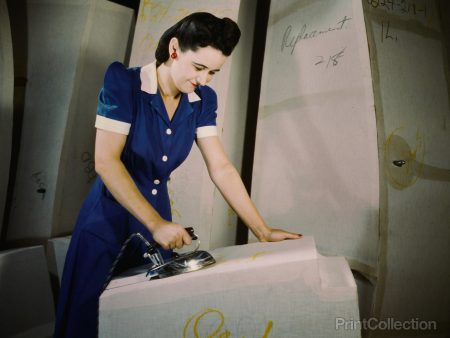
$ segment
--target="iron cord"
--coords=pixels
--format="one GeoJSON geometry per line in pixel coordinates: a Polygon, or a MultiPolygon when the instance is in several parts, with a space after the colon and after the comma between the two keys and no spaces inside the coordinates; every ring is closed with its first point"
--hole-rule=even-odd
{"type": "MultiPolygon", "coordinates": [[[[104,284],[102,288],[102,292],[104,291],[112,278],[114,272],[118,263],[129,243],[134,237],[137,237],[141,239],[144,243],[147,246],[148,250],[144,255],[146,258],[155,253],[155,250],[161,261],[162,264],[163,260],[159,253],[156,249],[142,234],[138,233],[132,233],[124,242],[115,260],[112,265],[104,284]]],[[[152,258],[152,261],[155,265],[155,263],[152,258]]]]}

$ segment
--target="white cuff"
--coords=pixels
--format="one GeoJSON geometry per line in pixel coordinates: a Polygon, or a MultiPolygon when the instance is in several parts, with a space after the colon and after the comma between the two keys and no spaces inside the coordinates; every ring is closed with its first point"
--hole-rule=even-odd
{"type": "Polygon", "coordinates": [[[124,122],[111,119],[97,114],[96,119],[95,126],[96,128],[114,132],[119,133],[124,135],[128,135],[131,125],[132,124],[124,122]]]}
{"type": "Polygon", "coordinates": [[[205,127],[200,127],[196,129],[197,138],[202,138],[212,136],[216,136],[218,135],[217,128],[216,126],[203,126],[205,127]]]}

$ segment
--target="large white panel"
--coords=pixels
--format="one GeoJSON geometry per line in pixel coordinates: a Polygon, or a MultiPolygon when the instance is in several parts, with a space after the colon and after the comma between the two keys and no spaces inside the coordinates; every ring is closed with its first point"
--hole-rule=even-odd
{"type": "Polygon", "coordinates": [[[93,164],[92,159],[94,125],[97,97],[103,78],[104,70],[111,61],[124,58],[132,16],[130,9],[124,11],[121,6],[113,4],[105,0],[68,0],[64,1],[36,0],[28,0],[27,5],[28,31],[28,76],[20,151],[8,233],[8,240],[28,238],[47,238],[54,234],[70,232],[75,221],[76,214],[89,187],[93,164]]]}
{"type": "Polygon", "coordinates": [[[7,337],[40,338],[52,336],[54,320],[53,300],[45,255],[43,246],[35,246],[26,248],[10,250],[0,252],[0,337],[7,337]]]}
{"type": "Polygon", "coordinates": [[[382,226],[386,235],[381,256],[386,269],[386,275],[382,277],[377,303],[381,316],[405,320],[409,318],[416,318],[446,323],[447,327],[437,327],[449,334],[450,293],[447,288],[450,283],[450,272],[448,268],[450,228],[450,118],[448,79],[445,74],[448,68],[442,33],[435,1],[417,0],[380,5],[375,2],[366,2],[366,18],[368,23],[372,57],[377,109],[379,116],[379,131],[381,139],[380,156],[384,166],[382,203],[383,211],[382,226]],[[405,161],[396,167],[392,161],[405,161]]]}
{"type": "Polygon", "coordinates": [[[14,80],[13,52],[11,35],[10,22],[6,0],[1,0],[0,3],[0,233],[2,232],[3,218],[5,204],[9,178],[9,174],[11,154],[12,137],[13,117],[13,102],[14,80]]]}
{"type": "Polygon", "coordinates": [[[56,236],[68,233],[72,230],[82,202],[86,196],[96,175],[95,171],[94,158],[95,121],[98,93],[103,84],[104,73],[109,64],[117,60],[124,61],[126,56],[133,19],[133,10],[104,0],[97,0],[91,7],[81,44],[81,49],[74,81],[74,87],[69,108],[67,122],[61,154],[52,223],[53,227],[52,236],[56,236]]]}
{"type": "Polygon", "coordinates": [[[258,243],[214,249],[210,253],[218,260],[216,264],[202,270],[165,279],[148,281],[144,274],[113,280],[100,298],[99,337],[117,337],[266,337],[360,337],[360,329],[350,330],[337,326],[337,318],[359,320],[356,285],[347,263],[343,257],[324,257],[317,254],[313,238],[306,235],[303,239],[276,243],[258,243]]]}
{"type": "Polygon", "coordinates": [[[344,255],[359,269],[369,274],[376,274],[378,247],[379,180],[376,126],[368,50],[361,1],[341,0],[302,1],[285,0],[271,2],[257,130],[252,189],[252,195],[263,216],[270,224],[299,233],[315,235],[319,252],[344,255]]]}
{"type": "Polygon", "coordinates": [[[89,3],[83,0],[62,2],[29,0],[27,4],[28,32],[28,69],[25,103],[21,137],[21,144],[17,167],[16,179],[8,229],[8,239],[43,237],[50,237],[52,213],[58,170],[58,165],[67,117],[67,112],[70,101],[81,39],[89,8],[89,3]]]}
{"type": "MultiPolygon", "coordinates": [[[[185,16],[196,11],[207,11],[219,17],[228,17],[238,22],[242,32],[241,40],[232,55],[221,70],[210,84],[218,96],[218,125],[219,133],[226,151],[238,169],[241,165],[246,111],[251,51],[253,32],[255,1],[226,0],[214,1],[208,0],[188,1],[184,0],[166,1],[141,2],[134,38],[130,66],[142,66],[154,60],[154,54],[159,38],[165,30],[185,16]]],[[[236,218],[210,180],[209,176],[200,153],[197,147],[193,147],[188,159],[172,175],[168,185],[172,208],[173,220],[185,226],[193,226],[202,240],[202,248],[216,247],[234,244],[236,224],[236,218]]]]}

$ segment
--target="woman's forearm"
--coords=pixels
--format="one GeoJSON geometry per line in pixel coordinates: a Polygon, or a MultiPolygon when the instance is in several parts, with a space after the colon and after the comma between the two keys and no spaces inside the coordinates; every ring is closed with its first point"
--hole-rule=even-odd
{"type": "Polygon", "coordinates": [[[270,229],[264,221],[253,202],[252,202],[239,174],[235,168],[231,163],[229,163],[209,174],[212,180],[228,203],[259,240],[264,241],[268,240],[270,229]]]}
{"type": "Polygon", "coordinates": [[[152,232],[153,232],[155,223],[163,221],[158,213],[144,197],[139,190],[131,177],[123,163],[120,159],[110,159],[102,163],[96,163],[96,170],[109,190],[117,201],[152,232]]]}

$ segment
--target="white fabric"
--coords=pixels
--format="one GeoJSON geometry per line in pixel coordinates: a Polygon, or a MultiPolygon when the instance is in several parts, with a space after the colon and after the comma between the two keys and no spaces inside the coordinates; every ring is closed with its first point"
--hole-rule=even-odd
{"type": "Polygon", "coordinates": [[[164,279],[147,281],[145,273],[113,280],[100,298],[99,336],[107,338],[156,336],[163,337],[194,337],[197,331],[199,337],[207,337],[217,331],[215,336],[250,337],[360,337],[360,330],[335,330],[336,318],[358,319],[356,285],[347,263],[342,257],[323,257],[317,254],[313,237],[305,237],[299,240],[293,240],[276,243],[259,243],[221,248],[211,251],[217,263],[201,270],[164,279]]]}
{"type": "Polygon", "coordinates": [[[203,126],[205,127],[200,127],[196,129],[197,138],[202,138],[212,136],[216,136],[218,135],[217,128],[216,126],[203,126]]]}
{"type": "Polygon", "coordinates": [[[140,76],[141,82],[141,90],[150,94],[156,94],[158,85],[157,84],[156,62],[149,63],[151,64],[146,65],[141,68],[140,76]]]}
{"type": "Polygon", "coordinates": [[[96,118],[95,126],[96,128],[114,132],[119,133],[124,135],[128,135],[131,125],[130,123],[123,122],[112,119],[99,115],[97,115],[96,118]]]}
{"type": "MultiPolygon", "coordinates": [[[[156,94],[158,87],[157,76],[156,65],[156,61],[146,65],[141,68],[140,76],[141,82],[141,90],[150,94],[156,94]]],[[[188,93],[188,101],[192,103],[202,99],[194,92],[190,92],[192,93],[188,93]]]]}
{"type": "Polygon", "coordinates": [[[201,99],[195,92],[191,92],[189,93],[188,94],[188,98],[189,102],[194,103],[192,102],[200,101],[201,99]]]}

